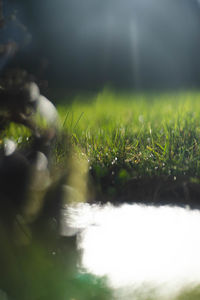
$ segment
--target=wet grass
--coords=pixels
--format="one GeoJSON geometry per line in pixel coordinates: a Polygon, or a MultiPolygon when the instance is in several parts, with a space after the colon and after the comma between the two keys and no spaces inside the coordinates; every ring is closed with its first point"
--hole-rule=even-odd
{"type": "Polygon", "coordinates": [[[72,138],[72,143],[81,148],[82,155],[87,157],[90,167],[90,172],[99,191],[106,190],[107,194],[114,195],[118,192],[118,188],[121,188],[130,180],[140,181],[147,178],[162,178],[171,182],[183,182],[187,177],[187,182],[199,183],[200,169],[200,94],[196,92],[145,93],[141,94],[116,93],[108,90],[104,90],[96,96],[92,97],[86,102],[81,102],[81,95],[69,106],[58,106],[64,130],[68,130],[72,138]]]}
{"type": "MultiPolygon", "coordinates": [[[[126,202],[133,196],[139,200],[147,198],[154,202],[162,194],[162,198],[180,198],[186,202],[200,197],[200,124],[200,93],[196,91],[184,92],[152,93],[121,93],[112,91],[107,88],[97,94],[81,94],[74,96],[74,100],[67,105],[64,98],[57,107],[61,118],[61,131],[68,133],[58,143],[55,151],[57,163],[61,161],[68,153],[69,141],[78,151],[80,156],[88,161],[91,182],[97,198],[107,200],[123,197],[126,202]]],[[[5,132],[4,136],[13,136],[20,146],[27,142],[30,134],[25,128],[20,128],[11,124],[10,128],[5,132]]]]}
{"type": "Polygon", "coordinates": [[[130,170],[135,170],[135,176],[171,175],[178,176],[179,174],[184,175],[200,176],[199,164],[200,144],[199,145],[200,133],[200,94],[194,93],[167,94],[155,95],[120,95],[105,91],[98,95],[96,99],[88,103],[75,102],[71,107],[59,107],[59,111],[65,128],[72,134],[74,143],[81,147],[90,161],[92,167],[98,166],[102,168],[109,168],[116,164],[119,168],[124,167],[130,170]]]}

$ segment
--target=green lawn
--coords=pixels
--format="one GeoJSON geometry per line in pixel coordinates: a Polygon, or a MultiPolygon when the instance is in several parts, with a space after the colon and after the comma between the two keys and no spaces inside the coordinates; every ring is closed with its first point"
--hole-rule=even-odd
{"type": "Polygon", "coordinates": [[[198,184],[200,172],[200,93],[196,92],[142,93],[138,94],[124,93],[116,93],[106,89],[95,96],[88,97],[87,101],[82,101],[82,95],[78,96],[71,105],[67,106],[63,105],[58,106],[59,112],[61,117],[63,129],[68,131],[72,137],[72,143],[76,145],[80,149],[82,154],[88,159],[91,173],[95,183],[101,191],[103,189],[110,194],[115,194],[116,189],[123,186],[127,181],[136,180],[144,181],[159,178],[172,182],[185,178],[191,182],[198,184]]]}
{"type": "MultiPolygon", "coordinates": [[[[185,92],[151,93],[121,93],[112,91],[107,88],[95,95],[78,94],[70,104],[65,104],[65,98],[57,105],[61,120],[61,130],[67,133],[71,144],[78,149],[79,157],[87,159],[91,182],[96,195],[114,197],[120,193],[124,195],[128,190],[132,196],[129,186],[132,186],[137,198],[148,197],[155,199],[155,194],[159,194],[158,187],[164,188],[169,184],[175,187],[186,183],[195,186],[200,194],[200,111],[200,93],[195,91],[185,92]],[[149,192],[144,196],[144,190],[149,192]]],[[[28,131],[12,125],[9,130],[9,135],[13,136],[22,145],[28,136],[28,131]]],[[[56,151],[57,161],[61,161],[66,155],[69,143],[64,141],[65,137],[58,144],[56,151]]],[[[179,193],[181,198],[187,191],[187,186],[183,192],[174,191],[174,195],[179,193]]]]}
{"type": "Polygon", "coordinates": [[[119,94],[115,94],[105,90],[86,103],[79,100],[68,107],[62,106],[58,107],[62,120],[63,128],[68,130],[72,135],[74,143],[79,146],[89,159],[92,168],[100,167],[105,170],[114,168],[120,171],[123,167],[129,172],[131,176],[142,176],[163,175],[172,176],[185,175],[200,176],[200,170],[199,166],[200,162],[200,94],[196,93],[179,93],[147,95],[119,94]]]}

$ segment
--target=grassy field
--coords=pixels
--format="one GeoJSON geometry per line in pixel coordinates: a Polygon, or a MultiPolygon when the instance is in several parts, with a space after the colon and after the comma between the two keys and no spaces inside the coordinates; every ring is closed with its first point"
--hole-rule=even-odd
{"type": "MultiPolygon", "coordinates": [[[[78,149],[79,157],[85,159],[88,163],[90,183],[94,192],[91,197],[101,201],[135,201],[157,202],[161,198],[168,202],[172,199],[186,203],[198,202],[200,195],[200,94],[194,91],[186,92],[150,93],[121,93],[112,91],[107,88],[97,94],[78,94],[70,104],[66,104],[68,99],[64,99],[57,105],[61,120],[61,130],[66,132],[71,144],[78,149]]],[[[11,125],[8,135],[13,137],[22,146],[30,134],[26,129],[11,125]]],[[[69,142],[63,140],[57,145],[56,154],[56,160],[60,161],[67,155],[69,142]]]]}
{"type": "MultiPolygon", "coordinates": [[[[116,93],[106,89],[95,96],[88,97],[86,101],[82,101],[82,95],[76,97],[70,106],[63,105],[57,106],[61,117],[63,129],[68,131],[72,139],[72,143],[80,149],[82,155],[88,159],[90,171],[98,192],[106,192],[109,196],[119,194],[119,190],[127,189],[127,182],[136,183],[139,190],[144,185],[148,185],[148,189],[152,190],[152,182],[156,183],[156,186],[171,183],[173,187],[186,182],[190,185],[194,185],[198,188],[200,172],[200,94],[197,92],[180,92],[140,94],[116,93]]],[[[155,193],[158,193],[157,188],[149,192],[155,197],[155,193]]],[[[184,189],[188,189],[185,185],[184,189]]]]}
{"type": "Polygon", "coordinates": [[[198,142],[200,137],[200,94],[194,93],[167,94],[155,95],[120,95],[105,91],[86,103],[85,102],[77,101],[69,107],[59,107],[59,111],[62,119],[63,127],[72,133],[74,142],[80,146],[91,161],[91,166],[99,165],[102,168],[109,168],[116,164],[118,168],[125,167],[133,171],[133,166],[137,171],[135,176],[170,175],[189,174],[195,176],[200,175],[199,161],[200,147],[198,142]]]}

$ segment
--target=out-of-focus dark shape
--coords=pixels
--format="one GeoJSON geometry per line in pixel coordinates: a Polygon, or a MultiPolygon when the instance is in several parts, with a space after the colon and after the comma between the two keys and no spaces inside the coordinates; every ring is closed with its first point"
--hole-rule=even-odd
{"type": "Polygon", "coordinates": [[[3,148],[0,153],[0,189],[1,193],[0,202],[0,212],[1,220],[3,220],[10,232],[12,231],[15,217],[19,213],[23,203],[27,195],[27,189],[30,175],[29,168],[29,163],[25,156],[16,150],[16,144],[10,140],[6,140],[3,148]]]}
{"type": "Polygon", "coordinates": [[[56,132],[50,128],[41,132],[40,137],[32,135],[29,145],[22,149],[17,149],[16,143],[9,139],[5,139],[1,148],[0,155],[0,237],[2,245],[0,251],[0,288],[7,293],[10,298],[23,300],[27,299],[39,299],[41,295],[48,295],[46,299],[64,299],[60,296],[61,290],[57,286],[58,274],[65,276],[75,276],[76,268],[76,237],[72,237],[71,240],[63,238],[59,236],[59,213],[61,206],[62,197],[58,193],[61,187],[60,182],[53,182],[50,173],[50,162],[52,154],[52,150],[56,136],[56,132]],[[51,283],[51,293],[46,285],[43,291],[39,287],[41,283],[51,283]],[[57,267],[59,272],[55,274],[57,267]]]}
{"type": "Polygon", "coordinates": [[[21,22],[20,17],[20,11],[13,6],[13,4],[6,1],[1,1],[0,4],[0,72],[2,72],[9,63],[12,62],[18,51],[22,51],[26,50],[31,41],[32,37],[26,26],[21,22]]]}
{"type": "Polygon", "coordinates": [[[4,22],[3,9],[2,0],[0,0],[0,29],[4,26],[4,22]]]}
{"type": "MultiPolygon", "coordinates": [[[[59,118],[55,106],[44,96],[40,94],[39,86],[34,78],[21,68],[7,70],[0,79],[0,131],[1,135],[0,146],[0,239],[1,243],[0,252],[0,290],[4,291],[13,299],[63,299],[64,296],[56,283],[65,278],[68,271],[75,277],[76,265],[76,236],[70,242],[61,237],[59,231],[59,219],[63,196],[58,193],[62,190],[62,181],[64,176],[60,175],[58,180],[54,179],[53,169],[55,160],[55,142],[58,137],[59,118]],[[13,140],[5,138],[5,128],[12,122],[29,127],[31,136],[26,144],[22,145],[19,149],[13,140]],[[41,288],[41,283],[44,284],[45,288],[41,288]],[[62,279],[56,275],[62,274],[62,279]]],[[[16,12],[11,13],[9,17],[4,18],[0,6],[0,35],[4,37],[0,42],[0,72],[15,55],[17,51],[25,47],[29,41],[31,37],[26,27],[19,20],[16,12]],[[22,39],[15,34],[17,29],[22,35],[22,39]]],[[[43,69],[47,67],[44,61],[43,69]]],[[[49,83],[45,81],[45,86],[49,83]]]]}
{"type": "Polygon", "coordinates": [[[17,49],[17,44],[15,42],[11,41],[5,44],[1,44],[0,47],[0,55],[5,55],[7,57],[11,57],[16,53],[17,49]]]}
{"type": "Polygon", "coordinates": [[[6,139],[3,143],[3,147],[0,154],[0,189],[2,192],[1,211],[6,217],[5,221],[13,227],[13,221],[19,214],[23,216],[24,222],[28,224],[34,222],[43,206],[44,196],[48,188],[51,183],[49,167],[51,163],[53,146],[57,134],[58,114],[56,108],[48,99],[41,95],[38,85],[33,80],[34,78],[22,69],[12,69],[7,71],[1,79],[0,100],[0,119],[1,131],[12,122],[24,125],[30,129],[32,133],[30,140],[29,146],[22,150],[18,150],[16,145],[12,140],[6,139]],[[38,120],[38,115],[46,124],[45,128],[41,127],[40,120],[38,120]],[[6,215],[11,216],[9,219],[6,215]]]}
{"type": "Polygon", "coordinates": [[[48,157],[42,152],[44,145],[47,154],[48,147],[44,138],[45,143],[38,143],[36,146],[36,141],[37,137],[35,137],[33,142],[33,149],[31,144],[28,149],[18,151],[16,144],[12,140],[6,139],[0,153],[0,186],[1,194],[0,207],[1,217],[5,219],[5,223],[12,227],[15,219],[17,215],[22,215],[27,222],[27,224],[31,223],[37,216],[43,204],[42,202],[44,194],[51,183],[48,165],[48,157]]]}
{"type": "Polygon", "coordinates": [[[18,69],[14,69],[7,72],[4,77],[1,81],[0,98],[0,107],[1,127],[3,128],[9,122],[15,122],[26,126],[32,130],[38,136],[37,115],[47,126],[56,128],[58,125],[58,115],[57,111],[55,107],[47,98],[40,94],[40,91],[38,86],[27,73],[25,70],[18,69]]]}

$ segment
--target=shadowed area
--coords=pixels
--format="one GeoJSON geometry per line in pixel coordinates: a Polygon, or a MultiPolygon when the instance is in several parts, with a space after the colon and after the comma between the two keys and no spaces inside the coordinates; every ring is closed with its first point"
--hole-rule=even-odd
{"type": "Polygon", "coordinates": [[[67,89],[86,89],[90,90],[100,88],[106,84],[119,88],[154,89],[195,87],[199,86],[200,72],[199,56],[200,46],[200,8],[197,0],[166,0],[162,1],[156,0],[128,0],[124,1],[104,0],[87,0],[83,1],[77,0],[60,1],[46,0],[41,2],[12,0],[11,4],[5,1],[7,15],[12,8],[17,8],[19,12],[19,17],[30,30],[32,41],[24,46],[24,42],[27,38],[27,31],[16,25],[17,31],[13,29],[14,25],[9,21],[8,30],[3,33],[19,44],[20,50],[13,63],[25,65],[36,74],[50,81],[51,87],[67,89]]]}

